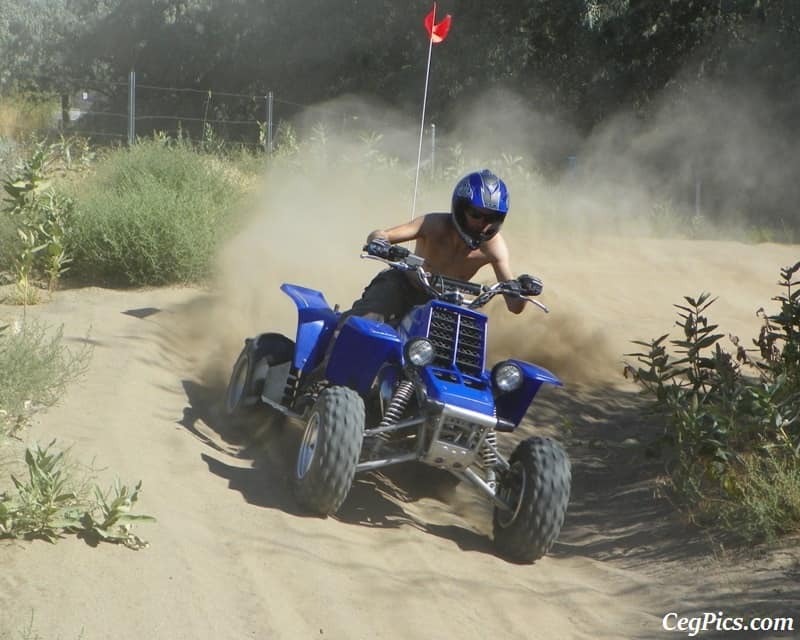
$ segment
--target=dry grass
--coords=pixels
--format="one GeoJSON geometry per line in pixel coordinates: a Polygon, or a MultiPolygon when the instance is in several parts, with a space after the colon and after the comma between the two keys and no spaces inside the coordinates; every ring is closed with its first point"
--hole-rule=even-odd
{"type": "Polygon", "coordinates": [[[39,96],[21,94],[19,95],[4,96],[0,106],[0,138],[21,139],[30,133],[51,127],[55,121],[59,104],[56,99],[39,96]]]}

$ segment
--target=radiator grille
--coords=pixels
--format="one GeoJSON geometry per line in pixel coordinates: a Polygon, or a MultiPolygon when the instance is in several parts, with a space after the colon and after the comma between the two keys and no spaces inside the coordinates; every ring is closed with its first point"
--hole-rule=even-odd
{"type": "Polygon", "coordinates": [[[483,370],[484,331],[485,323],[479,319],[447,308],[433,306],[432,311],[428,337],[434,345],[436,355],[432,365],[443,368],[450,368],[455,365],[462,373],[473,376],[480,376],[483,370]]]}

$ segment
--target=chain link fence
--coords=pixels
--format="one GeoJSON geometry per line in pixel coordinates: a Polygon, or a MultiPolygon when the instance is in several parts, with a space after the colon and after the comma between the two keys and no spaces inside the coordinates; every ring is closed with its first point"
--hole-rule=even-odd
{"type": "MultiPolygon", "coordinates": [[[[54,124],[64,132],[110,143],[133,144],[137,137],[152,135],[157,132],[173,137],[182,137],[197,140],[214,140],[221,144],[234,144],[269,153],[279,144],[281,135],[290,124],[295,126],[301,115],[303,123],[313,122],[317,129],[331,135],[388,131],[393,124],[377,116],[367,108],[350,110],[333,105],[321,106],[304,104],[285,99],[269,91],[263,93],[235,93],[192,88],[160,86],[137,82],[136,74],[132,72],[126,82],[111,82],[95,85],[73,95],[62,97],[61,114],[55,114],[54,124]]],[[[435,155],[435,127],[430,126],[425,134],[431,156],[435,155]]]]}

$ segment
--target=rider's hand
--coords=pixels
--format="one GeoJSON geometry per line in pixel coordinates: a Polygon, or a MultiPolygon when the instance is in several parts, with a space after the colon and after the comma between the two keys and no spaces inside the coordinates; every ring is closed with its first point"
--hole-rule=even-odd
{"type": "Polygon", "coordinates": [[[518,277],[522,295],[537,296],[542,293],[543,286],[542,281],[538,278],[527,274],[523,274],[518,277]]]}
{"type": "Polygon", "coordinates": [[[363,249],[370,255],[381,258],[388,259],[392,246],[390,242],[382,238],[375,238],[366,244],[363,249]]]}

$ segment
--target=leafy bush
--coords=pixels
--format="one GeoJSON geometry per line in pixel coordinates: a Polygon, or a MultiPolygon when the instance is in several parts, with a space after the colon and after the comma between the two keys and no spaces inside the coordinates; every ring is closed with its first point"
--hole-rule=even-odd
{"type": "Polygon", "coordinates": [[[773,300],[780,302],[781,306],[779,313],[773,316],[766,316],[762,309],[758,311],[764,319],[764,324],[756,342],[764,362],[758,365],[764,376],[784,380],[786,393],[791,395],[800,391],[800,289],[793,288],[800,284],[792,281],[800,266],[800,262],[791,267],[781,270],[781,282],[786,291],[783,295],[775,296],[773,300]]]}
{"type": "Polygon", "coordinates": [[[0,432],[13,432],[23,425],[26,419],[37,409],[54,405],[62,396],[67,384],[85,371],[90,355],[89,346],[73,352],[63,345],[61,328],[51,333],[45,325],[30,319],[15,328],[7,326],[0,328],[0,427],[0,432]]]}
{"type": "Polygon", "coordinates": [[[731,498],[723,501],[719,505],[719,519],[727,530],[736,532],[748,540],[766,539],[770,540],[780,534],[792,532],[800,523],[800,459],[795,456],[782,456],[768,454],[759,456],[744,456],[741,466],[741,477],[731,498]]]}
{"type": "Polygon", "coordinates": [[[27,449],[25,456],[28,477],[24,480],[11,476],[17,493],[11,495],[7,493],[0,494],[0,538],[42,539],[54,542],[67,533],[75,533],[94,544],[101,541],[120,543],[136,550],[147,546],[146,542],[131,532],[134,523],[155,521],[152,517],[129,513],[138,499],[141,488],[141,481],[132,489],[117,482],[109,492],[104,492],[95,484],[93,494],[84,485],[77,486],[69,467],[65,453],[53,450],[54,440],[44,449],[38,446],[27,449]]]}
{"type": "Polygon", "coordinates": [[[93,156],[85,140],[62,137],[58,142],[50,143],[46,140],[34,142],[30,151],[3,180],[3,187],[6,194],[0,227],[0,271],[5,270],[8,276],[16,285],[14,303],[31,304],[38,301],[38,290],[42,283],[52,293],[71,260],[66,249],[65,243],[72,217],[74,202],[52,186],[52,179],[78,168],[85,168],[93,156]]]}
{"type": "Polygon", "coordinates": [[[110,154],[93,175],[78,184],[72,194],[76,202],[76,219],[68,244],[74,256],[73,274],[85,281],[126,286],[156,285],[197,282],[209,275],[212,260],[217,248],[230,232],[232,211],[243,193],[223,172],[214,169],[208,157],[194,152],[184,142],[172,143],[164,139],[139,142],[130,149],[120,149],[110,154]]]}
{"type": "Polygon", "coordinates": [[[12,268],[17,240],[16,228],[13,221],[7,216],[0,215],[0,282],[3,273],[10,273],[12,268]]]}
{"type": "Polygon", "coordinates": [[[625,365],[625,374],[641,385],[645,392],[654,397],[654,410],[667,418],[666,432],[655,443],[658,448],[672,453],[669,468],[674,487],[700,514],[732,527],[736,532],[750,537],[792,530],[800,526],[800,486],[795,482],[800,468],[800,292],[793,278],[800,267],[800,263],[780,271],[785,294],[772,298],[782,303],[780,313],[768,317],[761,309],[764,324],[758,338],[753,341],[759,352],[756,358],[734,336],[735,355],[724,350],[719,342],[723,336],[704,314],[713,303],[708,293],[695,298],[685,297],[686,305],[677,305],[683,338],[669,341],[679,356],[671,357],[666,344],[668,333],[648,342],[634,341],[646,350],[631,354],[642,366],[625,365]],[[759,526],[741,527],[743,510],[759,522],[759,526]]]}

